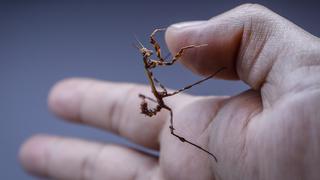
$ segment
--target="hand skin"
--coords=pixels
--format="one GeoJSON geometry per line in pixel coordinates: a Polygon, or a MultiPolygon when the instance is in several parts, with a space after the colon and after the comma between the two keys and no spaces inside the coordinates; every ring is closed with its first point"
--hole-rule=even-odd
{"type": "Polygon", "coordinates": [[[133,179],[142,180],[146,179],[161,180],[205,180],[209,179],[234,180],[312,180],[320,179],[320,45],[319,38],[315,37],[283,18],[264,7],[254,4],[246,4],[206,21],[181,23],[170,26],[166,33],[166,41],[171,52],[176,52],[182,46],[193,44],[209,44],[208,46],[191,50],[187,52],[181,62],[192,71],[202,75],[210,75],[223,65],[228,68],[217,78],[242,80],[249,85],[251,89],[233,97],[198,97],[182,94],[167,99],[167,103],[173,108],[175,124],[178,133],[208,149],[218,157],[218,164],[205,153],[187,144],[182,143],[169,133],[169,115],[165,110],[151,119],[140,114],[138,93],[149,93],[149,87],[140,85],[121,83],[103,82],[89,79],[77,78],[63,80],[54,87],[49,96],[49,108],[60,117],[73,122],[87,124],[116,133],[146,147],[160,151],[160,157],[156,158],[126,147],[72,138],[43,135],[37,135],[31,138],[22,146],[19,156],[22,166],[30,173],[37,176],[55,179],[107,179],[122,180],[133,179]]]}

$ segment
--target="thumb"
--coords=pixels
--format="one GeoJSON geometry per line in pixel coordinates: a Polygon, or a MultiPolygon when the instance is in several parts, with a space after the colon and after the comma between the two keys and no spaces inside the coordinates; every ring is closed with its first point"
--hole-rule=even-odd
{"type": "Polygon", "coordinates": [[[290,82],[297,82],[301,78],[305,79],[308,74],[303,70],[296,72],[302,67],[306,67],[320,64],[319,53],[319,39],[313,36],[282,17],[262,6],[253,4],[247,4],[238,7],[207,21],[188,22],[175,24],[168,28],[166,34],[166,42],[171,52],[175,53],[182,47],[188,45],[209,44],[206,46],[187,50],[183,56],[181,62],[193,71],[202,75],[209,75],[215,72],[218,68],[227,67],[227,69],[220,73],[218,77],[225,79],[240,79],[246,83],[254,89],[259,90],[266,85],[267,93],[274,93],[277,88],[284,89],[296,85],[295,83],[287,84],[290,82]]]}

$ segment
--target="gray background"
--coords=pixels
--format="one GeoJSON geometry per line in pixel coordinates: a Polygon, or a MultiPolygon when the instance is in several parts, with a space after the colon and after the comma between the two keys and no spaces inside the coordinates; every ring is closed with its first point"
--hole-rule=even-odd
{"type": "MultiPolygon", "coordinates": [[[[47,109],[46,98],[51,86],[57,81],[67,77],[75,76],[96,78],[113,81],[124,81],[140,83],[147,82],[143,72],[140,55],[131,45],[134,41],[133,34],[137,34],[146,45],[148,34],[156,27],[165,27],[173,23],[182,21],[207,19],[243,3],[239,1],[196,1],[192,2],[159,0],[147,1],[132,1],[127,2],[119,0],[117,1],[69,1],[65,2],[61,1],[0,1],[0,132],[0,179],[34,179],[22,171],[17,159],[17,153],[22,142],[31,135],[37,133],[43,133],[56,134],[128,144],[128,142],[108,133],[88,127],[66,123],[53,116],[47,109]]],[[[256,1],[266,6],[299,25],[316,36],[320,36],[319,11],[319,4],[315,2],[278,1],[256,1]]],[[[207,83],[190,90],[191,94],[212,95],[234,95],[244,90],[248,87],[241,82],[216,80],[207,83]]],[[[156,73],[168,87],[177,88],[200,78],[178,65],[156,73]]],[[[162,38],[161,34],[158,39],[162,38]]]]}

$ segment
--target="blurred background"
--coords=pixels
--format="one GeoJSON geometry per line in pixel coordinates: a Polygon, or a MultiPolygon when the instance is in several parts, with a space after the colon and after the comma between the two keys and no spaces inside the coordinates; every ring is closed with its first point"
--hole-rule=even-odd
{"type": "MultiPolygon", "coordinates": [[[[147,45],[147,38],[154,28],[166,27],[173,23],[184,21],[208,19],[247,1],[234,1],[200,0],[191,2],[180,0],[156,0],[150,1],[144,0],[126,1],[122,0],[112,1],[30,1],[0,1],[0,126],[0,179],[34,179],[22,170],[17,159],[17,155],[20,145],[30,136],[37,133],[44,133],[86,138],[107,142],[114,142],[131,146],[136,146],[127,141],[109,133],[89,127],[67,123],[53,116],[47,109],[46,97],[50,89],[55,82],[68,77],[88,77],[111,81],[124,82],[146,83],[140,55],[132,46],[135,33],[147,45]]],[[[316,36],[320,37],[319,10],[319,3],[310,1],[300,1],[262,0],[260,1],[250,1],[264,5],[283,16],[287,18],[316,36]]],[[[233,81],[214,80],[193,88],[189,93],[199,95],[234,95],[248,88],[244,83],[233,81]]],[[[200,78],[178,64],[175,66],[157,71],[156,75],[166,86],[177,89],[200,78]]],[[[163,34],[159,34],[158,39],[163,43],[163,34]]]]}

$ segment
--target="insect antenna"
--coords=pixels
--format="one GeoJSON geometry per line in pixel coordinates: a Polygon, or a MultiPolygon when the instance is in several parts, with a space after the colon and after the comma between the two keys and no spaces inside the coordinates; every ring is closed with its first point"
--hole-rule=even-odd
{"type": "Polygon", "coordinates": [[[137,44],[133,43],[132,42],[132,46],[137,49],[140,50],[141,49],[137,44]]]}
{"type": "Polygon", "coordinates": [[[134,37],[136,41],[137,41],[141,48],[138,49],[145,48],[141,42],[138,38],[136,34],[134,34],[134,37]]]}

